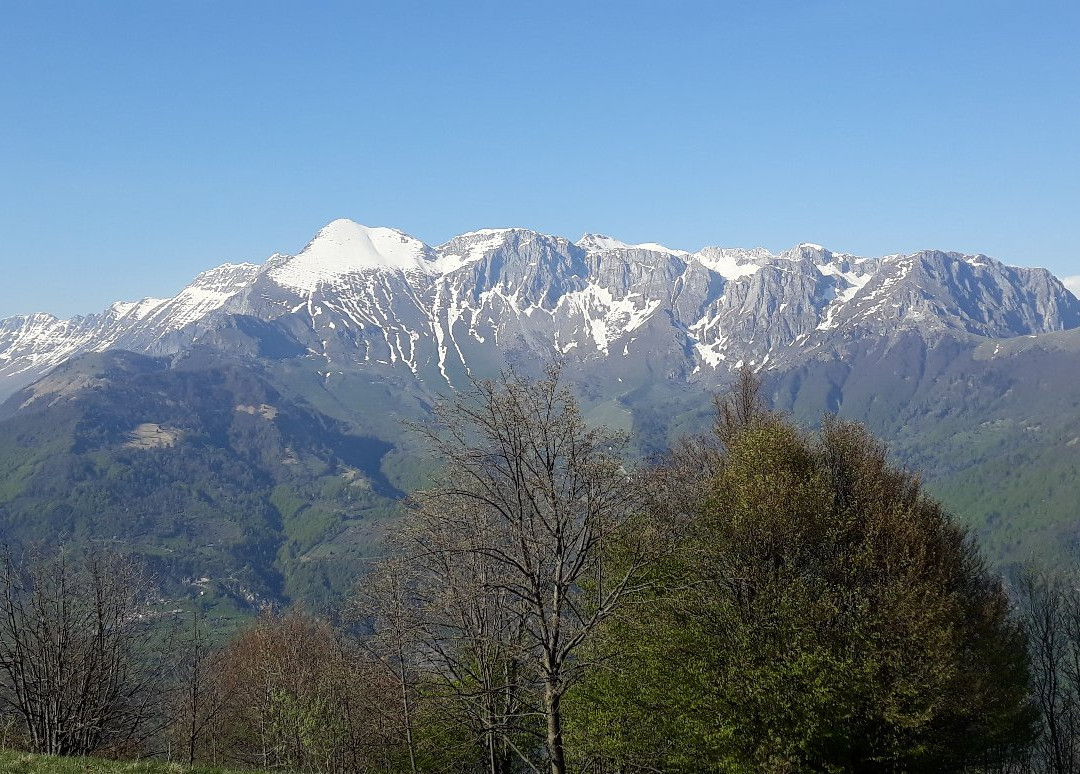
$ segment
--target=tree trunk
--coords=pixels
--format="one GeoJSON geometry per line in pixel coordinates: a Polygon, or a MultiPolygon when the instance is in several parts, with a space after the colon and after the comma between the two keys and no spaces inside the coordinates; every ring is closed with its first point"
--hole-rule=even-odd
{"type": "Polygon", "coordinates": [[[403,649],[399,646],[397,651],[399,670],[400,683],[402,694],[402,701],[406,739],[409,756],[411,774],[416,774],[417,768],[415,745],[412,730],[412,721],[408,690],[408,685],[406,677],[406,664],[403,649]]]}
{"type": "Polygon", "coordinates": [[[546,743],[549,757],[551,774],[565,774],[566,770],[561,722],[561,695],[555,682],[549,679],[545,686],[545,707],[547,718],[547,736],[546,743]]]}

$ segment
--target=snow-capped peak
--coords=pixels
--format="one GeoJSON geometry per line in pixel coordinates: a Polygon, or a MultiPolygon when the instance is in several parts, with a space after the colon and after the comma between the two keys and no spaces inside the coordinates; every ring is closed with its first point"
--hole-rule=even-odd
{"type": "Polygon", "coordinates": [[[431,251],[424,243],[398,230],[384,227],[368,227],[346,219],[337,219],[321,229],[300,254],[284,262],[270,272],[271,278],[279,284],[301,292],[313,292],[319,285],[329,284],[342,275],[374,270],[386,270],[410,273],[429,273],[433,270],[431,251]]]}
{"type": "Polygon", "coordinates": [[[694,254],[693,259],[710,270],[729,280],[733,280],[752,275],[758,272],[766,262],[774,258],[772,254],[762,248],[753,249],[706,247],[694,254]]]}
{"type": "Polygon", "coordinates": [[[630,244],[605,235],[586,233],[578,241],[575,245],[589,252],[598,252],[612,250],[641,250],[664,253],[674,255],[686,255],[686,251],[672,249],[657,243],[650,243],[630,244]]]}
{"type": "Polygon", "coordinates": [[[510,232],[521,231],[527,231],[527,229],[516,227],[507,227],[503,228],[485,228],[466,232],[454,238],[465,240],[473,238],[487,239],[491,238],[500,237],[510,232]]]}
{"type": "Polygon", "coordinates": [[[120,301],[116,302],[109,307],[108,313],[117,318],[127,318],[135,320],[142,320],[156,309],[167,303],[169,299],[149,298],[145,298],[141,300],[132,302],[124,301],[120,301]]]}
{"type": "Polygon", "coordinates": [[[436,248],[437,258],[435,268],[441,274],[447,274],[465,265],[478,261],[491,252],[505,245],[514,233],[528,233],[525,229],[513,228],[486,228],[465,233],[455,237],[436,248]]]}

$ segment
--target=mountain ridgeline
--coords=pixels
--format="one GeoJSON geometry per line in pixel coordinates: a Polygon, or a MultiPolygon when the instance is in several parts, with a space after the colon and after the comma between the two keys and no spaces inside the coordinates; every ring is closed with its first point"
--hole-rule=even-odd
{"type": "Polygon", "coordinates": [[[41,314],[0,320],[0,375],[5,395],[79,352],[124,349],[151,355],[174,355],[230,326],[228,318],[241,314],[273,325],[285,348],[265,356],[296,356],[284,342],[317,359],[330,374],[348,367],[402,369],[422,380],[454,383],[467,370],[516,350],[583,361],[645,361],[673,379],[711,383],[737,361],[780,366],[833,352],[840,343],[868,336],[888,337],[911,329],[931,337],[949,333],[1001,339],[1080,327],[1080,304],[1049,271],[1008,267],[986,257],[934,251],[864,259],[805,243],[775,256],[764,250],[706,248],[692,254],[654,244],[632,245],[590,234],[575,243],[518,228],[470,232],[434,249],[400,232],[341,220],[331,223],[297,256],[274,255],[262,266],[227,264],[203,273],[174,298],[115,304],[103,313],[63,321],[41,314]]]}
{"type": "Polygon", "coordinates": [[[339,220],[327,225],[297,256],[274,255],[263,264],[228,264],[204,272],[174,298],[116,303],[101,313],[65,320],[38,313],[0,320],[0,528],[13,541],[58,533],[131,543],[176,582],[201,583],[238,599],[318,599],[339,592],[392,525],[396,498],[422,483],[433,465],[402,429],[402,420],[423,421],[437,400],[510,364],[526,374],[557,358],[590,421],[631,431],[642,455],[662,449],[674,435],[708,427],[710,398],[743,363],[759,371],[775,406],[810,424],[829,411],[860,420],[889,442],[898,461],[923,472],[928,487],[980,533],[993,559],[1011,563],[1035,555],[1057,561],[1077,556],[1080,482],[1080,303],[1046,270],[1009,267],[985,256],[932,251],[865,259],[805,243],[776,255],[762,249],[703,248],[695,253],[590,234],[575,242],[522,229],[472,231],[434,248],[398,231],[339,220]]]}

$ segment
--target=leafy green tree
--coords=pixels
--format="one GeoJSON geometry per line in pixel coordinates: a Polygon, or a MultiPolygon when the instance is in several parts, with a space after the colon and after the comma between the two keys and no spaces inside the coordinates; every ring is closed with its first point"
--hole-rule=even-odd
{"type": "Polygon", "coordinates": [[[683,546],[657,572],[659,593],[608,624],[600,651],[608,657],[569,700],[579,722],[571,736],[580,761],[611,761],[625,771],[938,771],[999,764],[1022,754],[1033,734],[1025,640],[998,579],[987,570],[972,540],[940,504],[923,493],[918,478],[888,464],[886,450],[859,425],[828,418],[819,433],[807,434],[762,407],[754,378],[745,372],[734,396],[722,402],[713,439],[684,444],[656,474],[656,517],[680,525],[683,546]]]}

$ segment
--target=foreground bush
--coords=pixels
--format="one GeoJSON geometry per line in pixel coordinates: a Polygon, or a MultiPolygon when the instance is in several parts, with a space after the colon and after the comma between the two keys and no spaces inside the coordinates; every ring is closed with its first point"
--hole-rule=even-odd
{"type": "Polygon", "coordinates": [[[396,712],[395,685],[388,681],[384,671],[349,640],[325,622],[295,611],[282,616],[267,614],[233,641],[222,656],[219,686],[221,708],[208,742],[224,752],[227,759],[250,766],[301,771],[336,772],[382,771],[396,768],[401,733],[396,712]]]}

